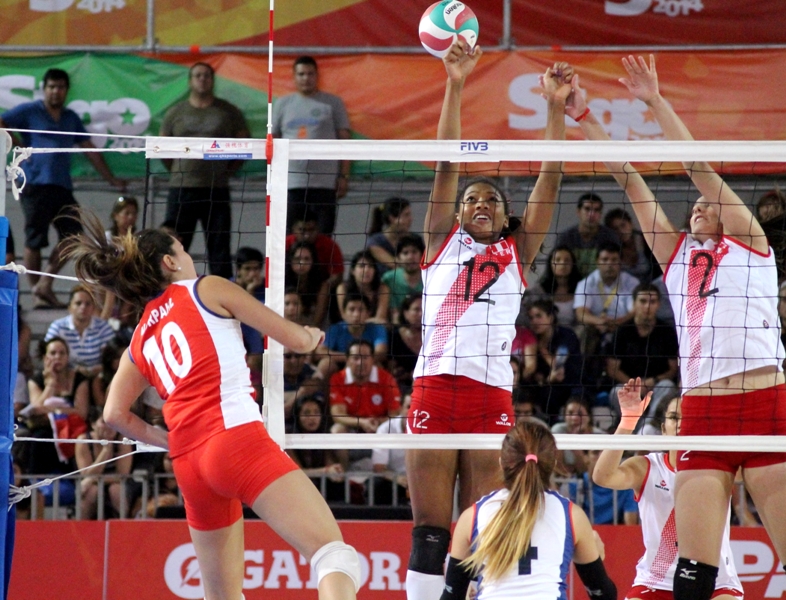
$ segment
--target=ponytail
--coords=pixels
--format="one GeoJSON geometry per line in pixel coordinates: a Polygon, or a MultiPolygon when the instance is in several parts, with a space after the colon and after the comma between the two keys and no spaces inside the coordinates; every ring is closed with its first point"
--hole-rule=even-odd
{"type": "Polygon", "coordinates": [[[164,256],[173,253],[172,245],[174,240],[169,234],[157,229],[144,230],[137,235],[114,236],[108,238],[98,217],[92,212],[80,209],[80,216],[83,232],[67,240],[64,255],[67,259],[73,259],[77,277],[94,295],[97,290],[109,291],[140,310],[150,300],[157,295],[168,282],[161,268],[161,262],[164,256]]]}
{"type": "Polygon", "coordinates": [[[556,442],[550,431],[543,425],[528,421],[518,423],[506,436],[502,447],[501,460],[506,487],[510,493],[476,540],[473,553],[461,564],[477,574],[481,572],[485,581],[496,581],[505,576],[529,550],[533,528],[543,512],[545,496],[557,458],[556,442]]]}

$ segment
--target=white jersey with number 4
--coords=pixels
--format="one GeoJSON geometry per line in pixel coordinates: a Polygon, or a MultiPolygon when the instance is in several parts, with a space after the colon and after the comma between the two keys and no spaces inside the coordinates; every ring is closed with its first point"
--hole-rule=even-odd
{"type": "MultiPolygon", "coordinates": [[[[667,453],[659,452],[646,455],[649,465],[642,488],[638,492],[639,511],[645,548],[645,553],[638,563],[634,585],[663,590],[672,591],[678,556],[673,494],[675,479],[675,470],[669,461],[667,453]]],[[[726,520],[718,572],[715,588],[732,588],[742,592],[742,587],[736,571],[730,546],[729,514],[726,520]]]]}
{"type": "Polygon", "coordinates": [[[423,314],[424,332],[423,345],[414,373],[415,378],[432,375],[461,375],[489,385],[512,390],[512,374],[509,363],[516,322],[525,285],[520,261],[513,236],[502,239],[491,245],[479,244],[464,230],[455,226],[431,263],[423,263],[423,314]]]}
{"type": "MultiPolygon", "coordinates": [[[[478,600],[563,600],[567,600],[567,579],[574,552],[575,541],[571,515],[571,502],[554,491],[547,491],[544,495],[544,510],[536,522],[532,533],[530,547],[526,554],[510,572],[500,579],[493,582],[484,582],[481,569],[478,600]]],[[[509,494],[508,489],[501,489],[475,503],[472,537],[473,545],[509,494]]]]}
{"type": "Polygon", "coordinates": [[[777,273],[773,249],[764,255],[727,236],[723,236],[717,244],[710,239],[703,244],[688,234],[682,234],[664,275],[664,280],[675,317],[678,336],[682,386],[688,389],[725,377],[766,366],[781,366],[785,353],[780,338],[777,273]]]}

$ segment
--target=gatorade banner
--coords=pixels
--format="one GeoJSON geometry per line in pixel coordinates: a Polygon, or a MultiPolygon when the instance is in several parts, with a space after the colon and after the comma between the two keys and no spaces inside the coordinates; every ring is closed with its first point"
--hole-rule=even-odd
{"type": "MultiPolygon", "coordinates": [[[[172,104],[188,97],[188,68],[199,59],[208,62],[217,70],[216,95],[230,100],[244,112],[254,138],[265,138],[267,121],[267,58],[242,55],[186,55],[156,56],[72,54],[58,57],[5,59],[0,64],[0,112],[41,96],[41,79],[47,67],[60,67],[71,73],[72,85],[67,101],[91,132],[130,136],[157,135],[163,115],[172,104]]],[[[487,52],[465,87],[462,114],[464,139],[478,140],[505,139],[543,139],[547,107],[538,90],[538,76],[557,59],[572,63],[588,95],[589,105],[615,140],[660,140],[663,134],[644,104],[633,99],[618,79],[624,75],[620,53],[579,53],[555,52],[487,52]]],[[[786,110],[777,73],[786,72],[786,51],[660,53],[656,59],[661,89],[697,140],[786,140],[786,110]]],[[[320,89],[342,96],[347,107],[354,136],[366,139],[434,139],[444,92],[445,76],[441,60],[423,55],[361,55],[319,58],[320,89]]],[[[110,154],[106,157],[118,176],[139,178],[145,171],[142,153],[110,154]]],[[[274,94],[278,96],[294,91],[291,57],[280,57],[274,63],[274,94]]],[[[142,148],[144,140],[130,137],[108,139],[96,136],[93,141],[98,147],[142,148]]],[[[76,175],[97,176],[82,156],[73,162],[76,175]]],[[[581,139],[580,127],[568,118],[568,139],[581,139]]],[[[749,165],[724,165],[725,171],[752,174],[749,165]]],[[[353,167],[358,174],[370,166],[356,163],[353,167]]],[[[577,165],[567,165],[568,171],[577,172],[577,165]]],[[[245,168],[262,169],[248,164],[245,168]]]]}
{"type": "MultiPolygon", "coordinates": [[[[112,520],[108,521],[19,522],[9,599],[54,598],[61,600],[136,600],[143,598],[170,600],[204,598],[201,575],[185,521],[155,521],[112,520]]],[[[245,526],[244,578],[243,592],[247,600],[317,598],[316,581],[308,562],[260,521],[248,521],[245,526]]],[[[360,559],[362,585],[357,597],[369,600],[406,600],[405,581],[411,538],[411,522],[346,521],[339,523],[345,540],[357,549],[360,559]]],[[[786,575],[763,528],[735,528],[731,530],[731,550],[747,599],[786,598],[786,575]]],[[[643,553],[640,527],[620,526],[595,526],[606,546],[605,565],[622,598],[632,584],[637,560],[643,553]]],[[[571,570],[568,598],[572,600],[589,600],[575,572],[571,570]]]]}
{"type": "MultiPolygon", "coordinates": [[[[754,44],[786,43],[786,17],[781,0],[752,0],[744,3],[736,0],[561,0],[557,2],[532,2],[528,0],[510,0],[512,42],[518,46],[754,44]]],[[[418,46],[417,29],[421,14],[432,2],[391,2],[387,0],[300,0],[275,4],[275,43],[285,46],[367,47],[418,46]]],[[[0,32],[1,43],[17,45],[141,45],[147,36],[147,0],[4,0],[0,32]]],[[[155,0],[154,36],[162,46],[224,45],[266,45],[268,40],[269,3],[242,0],[212,0],[208,2],[186,2],[182,0],[155,0]]],[[[466,0],[480,20],[480,44],[491,47],[501,43],[503,35],[503,0],[466,0]]]]}

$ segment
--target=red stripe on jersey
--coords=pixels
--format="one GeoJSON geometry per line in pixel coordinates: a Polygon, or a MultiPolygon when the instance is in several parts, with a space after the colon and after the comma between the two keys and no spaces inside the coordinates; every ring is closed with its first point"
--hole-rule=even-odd
{"type": "Polygon", "coordinates": [[[661,533],[661,540],[650,570],[651,576],[644,585],[649,586],[653,586],[658,583],[662,582],[665,578],[678,553],[675,514],[674,510],[672,509],[661,533]]]}

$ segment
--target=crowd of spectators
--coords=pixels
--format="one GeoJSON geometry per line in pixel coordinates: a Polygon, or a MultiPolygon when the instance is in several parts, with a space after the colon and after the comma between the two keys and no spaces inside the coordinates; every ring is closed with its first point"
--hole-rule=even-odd
{"type": "MultiPolygon", "coordinates": [[[[284,316],[290,320],[324,329],[325,341],[311,356],[284,349],[283,371],[286,429],[290,433],[400,433],[406,431],[406,412],[421,344],[423,238],[412,230],[412,208],[408,199],[393,196],[374,207],[365,247],[345,263],[345,254],[333,235],[336,202],[348,189],[349,164],[337,161],[315,178],[296,177],[290,193],[291,212],[286,247],[284,316]]],[[[679,394],[677,338],[660,268],[627,211],[617,207],[603,214],[604,200],[594,192],[578,198],[576,226],[558,232],[540,278],[531,273],[510,355],[514,381],[511,419],[541,419],[556,433],[604,434],[613,429],[619,416],[616,390],[629,379],[638,377],[655,396],[639,433],[658,434],[657,413],[679,394]]],[[[15,415],[21,432],[38,439],[81,438],[117,442],[117,435],[102,421],[101,413],[112,378],[136,324],[135,315],[116,298],[94,298],[79,284],[71,290],[67,316],[53,320],[41,342],[37,361],[31,357],[31,329],[19,320],[19,375],[15,391],[15,415]]],[[[199,218],[203,221],[210,272],[230,278],[260,301],[265,301],[265,258],[259,249],[243,246],[228,256],[229,178],[241,164],[231,161],[202,173],[197,165],[173,165],[166,221],[162,225],[188,245],[199,218]]],[[[142,471],[151,477],[172,472],[168,457],[128,456],[128,447],[29,443],[15,445],[15,467],[20,478],[85,470],[86,476],[69,492],[81,499],[83,516],[95,516],[100,493],[110,514],[119,518],[152,513],[155,507],[141,505],[140,487],[122,477],[142,471]],[[121,458],[105,466],[107,458],[121,458]]],[[[346,473],[372,471],[380,476],[370,480],[377,503],[406,502],[407,484],[402,451],[289,450],[290,455],[331,501],[346,499],[346,473]]],[[[339,98],[318,92],[315,61],[296,61],[293,73],[299,90],[273,111],[276,135],[301,135],[292,125],[307,108],[332,106],[315,124],[315,136],[348,138],[348,123],[339,98]]],[[[213,68],[200,63],[190,69],[188,99],[172,108],[162,126],[162,135],[181,135],[190,122],[215,113],[224,136],[241,137],[248,134],[242,115],[231,105],[213,96],[213,68]]],[[[631,498],[614,498],[590,483],[596,452],[561,452],[561,470],[574,479],[563,491],[582,504],[591,503],[597,522],[634,522],[635,504],[631,498]]],[[[263,340],[259,331],[241,327],[253,386],[261,407],[264,402],[262,375],[263,340]]],[[[109,216],[108,236],[133,234],[140,207],[136,199],[125,195],[115,203],[109,216]]],[[[767,231],[783,236],[786,197],[776,189],[762,198],[756,210],[767,231]]],[[[152,424],[163,426],[162,401],[151,387],[138,401],[134,411],[152,424]]],[[[48,284],[35,282],[36,307],[60,305],[48,284]]],[[[177,503],[177,488],[173,478],[162,490],[163,504],[177,503]]],[[[352,479],[353,499],[370,493],[363,479],[352,479]]],[[[786,284],[781,286],[780,316],[786,320],[786,284]]]]}

